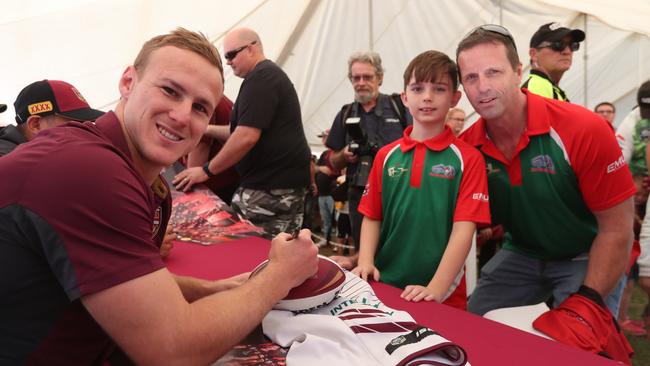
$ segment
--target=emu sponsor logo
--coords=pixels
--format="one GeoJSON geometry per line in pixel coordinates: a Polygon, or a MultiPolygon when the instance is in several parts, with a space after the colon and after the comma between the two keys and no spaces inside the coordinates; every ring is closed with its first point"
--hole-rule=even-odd
{"type": "Polygon", "coordinates": [[[431,176],[438,177],[451,180],[452,179],[456,176],[456,169],[452,166],[440,164],[434,166],[432,166],[431,171],[429,174],[431,176]]]}
{"type": "Polygon", "coordinates": [[[484,202],[488,202],[489,201],[489,197],[488,194],[480,193],[475,193],[472,195],[472,199],[475,200],[484,202]]]}
{"type": "Polygon", "coordinates": [[[616,161],[612,163],[607,166],[607,174],[613,173],[615,171],[626,165],[626,163],[624,157],[621,155],[616,161]]]}

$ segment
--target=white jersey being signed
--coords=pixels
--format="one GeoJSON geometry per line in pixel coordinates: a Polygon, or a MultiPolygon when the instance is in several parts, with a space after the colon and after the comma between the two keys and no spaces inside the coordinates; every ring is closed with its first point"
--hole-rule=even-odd
{"type": "Polygon", "coordinates": [[[263,321],[263,331],[272,341],[284,347],[290,347],[286,360],[288,365],[332,366],[337,365],[372,366],[379,365],[468,365],[465,350],[428,328],[417,324],[407,312],[392,309],[384,305],[376,296],[368,283],[346,270],[346,281],[338,297],[329,304],[305,314],[296,314],[286,311],[272,310],[263,321]]]}

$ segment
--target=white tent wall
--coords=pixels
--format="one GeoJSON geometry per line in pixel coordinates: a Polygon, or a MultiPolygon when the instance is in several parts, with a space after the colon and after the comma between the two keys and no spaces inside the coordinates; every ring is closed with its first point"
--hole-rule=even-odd
{"type": "MultiPolygon", "coordinates": [[[[528,41],[535,30],[543,23],[557,21],[586,30],[588,38],[574,57],[574,65],[560,83],[573,101],[591,109],[598,102],[605,100],[614,101],[619,111],[619,120],[634,105],[636,87],[650,77],[650,23],[650,0],[574,0],[570,2],[554,0],[242,0],[236,2],[221,0],[156,1],[150,0],[118,0],[106,1],[72,0],[63,1],[27,0],[19,2],[4,1],[0,21],[0,44],[4,47],[0,63],[3,74],[0,86],[0,102],[11,104],[19,90],[30,82],[45,78],[66,80],[76,85],[94,107],[110,109],[118,99],[117,80],[124,68],[131,63],[141,45],[146,39],[179,26],[202,31],[222,50],[222,36],[232,27],[247,26],[257,30],[263,41],[267,56],[281,65],[295,84],[301,101],[305,131],[309,141],[315,148],[321,144],[316,134],[329,126],[342,105],[352,99],[352,90],[347,78],[347,57],[356,50],[374,49],[382,55],[386,72],[382,92],[390,92],[402,90],[402,73],[408,62],[417,54],[428,49],[437,49],[454,57],[456,44],[471,28],[484,23],[504,24],[514,35],[524,69],[528,71],[528,41]]],[[[241,82],[226,65],[226,95],[235,99],[241,82]]],[[[0,124],[13,123],[12,108],[0,116],[0,124]]],[[[469,103],[463,98],[459,106],[471,111],[469,103]]]]}

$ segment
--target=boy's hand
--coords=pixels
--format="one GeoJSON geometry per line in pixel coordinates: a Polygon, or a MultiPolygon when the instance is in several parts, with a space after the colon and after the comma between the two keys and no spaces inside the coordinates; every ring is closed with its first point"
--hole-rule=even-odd
{"type": "Polygon", "coordinates": [[[372,264],[367,265],[359,265],[351,271],[352,273],[360,277],[364,280],[368,282],[371,277],[375,281],[379,281],[380,277],[380,273],[378,269],[372,264]]]}
{"type": "Polygon", "coordinates": [[[329,257],[330,259],[334,261],[340,266],[344,269],[348,270],[352,270],[356,267],[358,258],[358,254],[353,255],[355,256],[342,256],[334,255],[329,257]]]}
{"type": "Polygon", "coordinates": [[[433,301],[440,302],[440,300],[434,292],[430,288],[419,285],[408,285],[404,290],[400,296],[407,301],[418,302],[422,300],[427,301],[433,301]]]}

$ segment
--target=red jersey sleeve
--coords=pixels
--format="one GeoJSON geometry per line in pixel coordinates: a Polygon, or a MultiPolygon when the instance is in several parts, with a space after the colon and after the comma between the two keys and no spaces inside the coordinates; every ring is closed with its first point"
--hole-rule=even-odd
{"type": "Polygon", "coordinates": [[[454,222],[461,221],[470,221],[479,224],[490,224],[490,218],[487,178],[484,158],[478,150],[461,141],[456,141],[452,146],[456,151],[460,153],[464,166],[457,201],[453,218],[454,222]]]}
{"type": "Polygon", "coordinates": [[[598,211],[610,208],[630,197],[637,191],[629,169],[610,126],[595,114],[586,112],[580,116],[586,119],[587,128],[580,128],[574,131],[575,136],[567,138],[559,131],[559,137],[566,145],[570,162],[576,175],[583,198],[589,208],[593,211],[598,211]]]}

